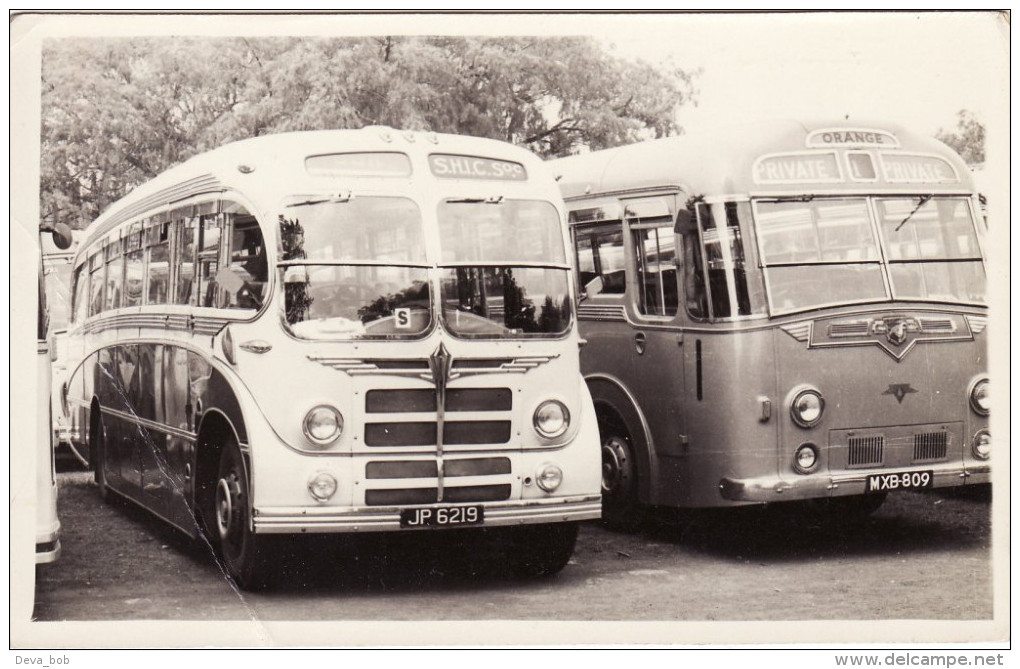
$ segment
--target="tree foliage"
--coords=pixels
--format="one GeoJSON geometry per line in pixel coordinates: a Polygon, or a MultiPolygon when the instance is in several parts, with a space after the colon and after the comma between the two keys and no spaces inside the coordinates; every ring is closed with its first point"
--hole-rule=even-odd
{"type": "Polygon", "coordinates": [[[957,114],[957,124],[955,130],[947,131],[941,128],[936,135],[937,139],[948,145],[958,153],[968,165],[977,165],[985,162],[984,142],[985,138],[985,127],[971,111],[961,109],[957,114]]]}
{"type": "Polygon", "coordinates": [[[521,145],[543,156],[562,156],[587,148],[596,149],[677,133],[676,110],[695,98],[695,74],[616,58],[587,38],[362,37],[357,38],[91,39],[55,40],[44,47],[42,110],[42,212],[45,219],[64,220],[79,228],[135,186],[192,155],[236,139],[286,131],[388,125],[392,127],[490,137],[521,145]]]}

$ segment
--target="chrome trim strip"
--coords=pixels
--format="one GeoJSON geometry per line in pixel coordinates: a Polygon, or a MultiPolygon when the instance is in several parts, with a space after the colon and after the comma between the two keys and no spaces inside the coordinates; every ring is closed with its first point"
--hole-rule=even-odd
{"type": "MultiPolygon", "coordinates": [[[[409,505],[405,507],[381,507],[377,509],[296,508],[292,507],[256,508],[254,516],[254,528],[256,533],[296,533],[307,532],[316,533],[406,531],[418,531],[400,527],[400,512],[402,508],[428,508],[435,505],[409,505]]],[[[593,520],[601,518],[601,496],[595,495],[551,500],[520,501],[497,503],[478,503],[485,508],[485,523],[475,527],[514,526],[529,524],[593,520]]],[[[459,503],[451,506],[472,506],[459,503]]]]}
{"type": "MultiPolygon", "coordinates": [[[[193,442],[197,442],[197,433],[173,427],[147,419],[142,418],[137,415],[113,409],[106,406],[101,406],[100,409],[103,414],[115,417],[128,422],[136,424],[144,428],[156,430],[172,436],[185,439],[193,442]]],[[[81,403],[83,407],[85,403],[81,403]]]]}

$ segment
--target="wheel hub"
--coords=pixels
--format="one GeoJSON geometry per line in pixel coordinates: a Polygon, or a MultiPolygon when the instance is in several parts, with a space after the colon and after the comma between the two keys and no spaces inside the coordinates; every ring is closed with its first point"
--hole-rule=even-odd
{"type": "Polygon", "coordinates": [[[630,463],[627,452],[627,447],[617,438],[611,438],[602,444],[602,494],[614,494],[625,490],[630,478],[630,463]]]}
{"type": "Polygon", "coordinates": [[[221,539],[226,539],[238,530],[238,519],[240,508],[240,488],[235,477],[231,475],[222,478],[218,481],[216,491],[216,513],[217,529],[221,539]]]}

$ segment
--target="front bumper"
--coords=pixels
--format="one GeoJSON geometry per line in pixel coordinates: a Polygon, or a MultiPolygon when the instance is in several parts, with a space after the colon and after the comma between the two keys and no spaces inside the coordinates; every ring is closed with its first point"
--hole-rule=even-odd
{"type": "MultiPolygon", "coordinates": [[[[862,469],[830,475],[819,474],[807,475],[801,478],[781,478],[773,476],[744,479],[723,478],[719,483],[720,495],[727,500],[737,502],[771,502],[842,496],[863,495],[866,491],[866,478],[871,475],[891,473],[892,469],[862,469]]],[[[934,476],[933,488],[943,488],[986,483],[991,482],[991,467],[989,463],[973,463],[963,466],[956,463],[955,464],[919,465],[895,469],[895,472],[932,471],[934,476]]]]}
{"type": "MultiPolygon", "coordinates": [[[[328,507],[283,507],[257,508],[253,515],[255,532],[267,534],[378,532],[387,531],[414,531],[400,526],[400,510],[410,507],[379,507],[344,510],[328,507]]],[[[471,527],[491,527],[593,520],[601,518],[601,496],[595,495],[543,500],[483,503],[485,516],[484,524],[471,527]]],[[[422,507],[415,504],[414,508],[426,508],[446,506],[472,506],[468,504],[440,505],[422,507]]]]}
{"type": "Polygon", "coordinates": [[[42,564],[54,562],[59,558],[61,551],[59,524],[54,529],[36,535],[35,552],[35,560],[36,564],[42,564]]]}

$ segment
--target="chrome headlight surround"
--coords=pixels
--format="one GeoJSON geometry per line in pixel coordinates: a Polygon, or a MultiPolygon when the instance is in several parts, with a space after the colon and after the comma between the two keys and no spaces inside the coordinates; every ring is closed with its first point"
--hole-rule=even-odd
{"type": "Polygon", "coordinates": [[[808,474],[814,471],[819,467],[820,457],[819,451],[816,445],[810,442],[806,442],[799,445],[794,454],[793,463],[794,470],[801,474],[808,474]]]}
{"type": "Polygon", "coordinates": [[[563,478],[563,469],[554,463],[545,463],[538,470],[535,477],[536,484],[539,488],[548,493],[552,493],[562,484],[563,478]]]}
{"type": "Polygon", "coordinates": [[[975,457],[981,460],[986,460],[990,459],[991,451],[991,442],[990,431],[986,428],[982,428],[976,432],[972,439],[972,451],[975,457]]]}
{"type": "Polygon", "coordinates": [[[302,429],[307,440],[317,447],[324,448],[335,442],[342,435],[344,424],[343,417],[337,409],[328,405],[318,405],[309,410],[302,421],[302,429]]]}
{"type": "Polygon", "coordinates": [[[542,437],[548,439],[555,439],[566,433],[570,425],[570,413],[565,404],[558,400],[550,399],[539,404],[533,415],[533,425],[536,432],[542,437]]]}
{"type": "Polygon", "coordinates": [[[984,376],[977,379],[972,383],[968,392],[968,396],[971,409],[980,416],[985,417],[989,416],[990,412],[990,383],[988,377],[984,376]]]}
{"type": "Polygon", "coordinates": [[[325,502],[332,498],[336,493],[338,489],[338,482],[335,476],[328,472],[321,471],[315,473],[310,477],[307,485],[309,493],[313,499],[319,502],[325,502]]]}
{"type": "Polygon", "coordinates": [[[792,420],[799,426],[803,428],[811,428],[819,423],[824,413],[825,402],[820,391],[812,387],[804,387],[796,391],[790,404],[790,412],[792,420]]]}

